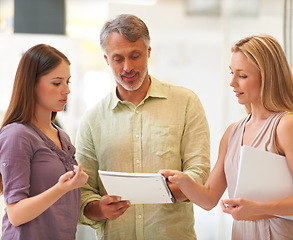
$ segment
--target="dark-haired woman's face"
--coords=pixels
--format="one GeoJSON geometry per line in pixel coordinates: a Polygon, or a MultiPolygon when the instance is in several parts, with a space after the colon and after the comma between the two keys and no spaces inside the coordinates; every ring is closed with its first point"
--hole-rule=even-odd
{"type": "Polygon", "coordinates": [[[36,109],[36,114],[44,112],[50,112],[55,111],[53,112],[63,111],[64,107],[67,102],[67,97],[70,92],[69,87],[69,83],[71,75],[70,72],[70,68],[69,64],[64,61],[62,61],[59,65],[50,72],[44,76],[40,77],[39,81],[37,84],[35,89],[37,98],[36,109]]]}

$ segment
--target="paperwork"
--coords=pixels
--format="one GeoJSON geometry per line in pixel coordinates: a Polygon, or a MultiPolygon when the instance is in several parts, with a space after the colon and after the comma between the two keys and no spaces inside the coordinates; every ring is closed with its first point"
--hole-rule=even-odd
{"type": "MultiPolygon", "coordinates": [[[[234,196],[235,198],[242,197],[248,198],[255,201],[270,201],[282,199],[293,195],[293,178],[287,164],[285,157],[280,155],[246,146],[241,146],[240,160],[239,165],[237,184],[234,196]]],[[[279,216],[281,217],[293,220],[293,216],[279,216]]]]}
{"type": "Polygon", "coordinates": [[[172,203],[176,201],[172,194],[167,184],[165,177],[160,174],[156,173],[128,173],[118,172],[104,171],[98,170],[99,174],[103,184],[108,194],[108,195],[112,195],[119,196],[124,200],[129,200],[133,204],[147,204],[168,203],[172,203]]]}

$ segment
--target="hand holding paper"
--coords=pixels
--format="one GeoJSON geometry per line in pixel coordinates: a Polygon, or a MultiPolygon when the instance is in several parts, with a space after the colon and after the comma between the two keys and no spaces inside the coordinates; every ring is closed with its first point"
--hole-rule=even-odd
{"type": "Polygon", "coordinates": [[[175,198],[173,197],[171,192],[167,185],[166,180],[161,174],[155,173],[127,173],[117,172],[103,171],[99,170],[99,174],[103,184],[108,194],[109,195],[120,196],[124,200],[129,200],[133,204],[148,204],[167,203],[171,203],[175,202],[175,198]]]}
{"type": "MultiPolygon", "coordinates": [[[[256,201],[270,201],[282,199],[293,195],[293,178],[287,164],[285,157],[274,153],[263,151],[247,146],[242,146],[241,149],[237,185],[234,196],[234,198],[240,198],[238,197],[247,198],[256,201]]],[[[281,217],[291,219],[293,220],[293,216],[279,216],[281,217]]]]}

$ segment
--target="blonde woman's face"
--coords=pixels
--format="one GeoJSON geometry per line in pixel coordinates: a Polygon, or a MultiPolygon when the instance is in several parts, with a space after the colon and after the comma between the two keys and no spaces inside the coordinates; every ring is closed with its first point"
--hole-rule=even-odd
{"type": "Polygon", "coordinates": [[[239,104],[245,105],[246,104],[258,105],[260,102],[261,80],[261,75],[259,69],[252,63],[248,59],[241,51],[237,51],[232,53],[230,61],[231,78],[230,85],[233,89],[233,91],[238,99],[239,104]]]}

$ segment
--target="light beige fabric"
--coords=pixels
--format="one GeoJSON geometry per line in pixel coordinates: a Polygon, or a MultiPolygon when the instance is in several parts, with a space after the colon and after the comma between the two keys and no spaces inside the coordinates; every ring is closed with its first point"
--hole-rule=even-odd
{"type": "Polygon", "coordinates": [[[107,221],[95,222],[88,219],[83,215],[83,210],[88,202],[99,199],[106,194],[98,175],[98,169],[102,170],[126,172],[157,172],[161,169],[175,169],[185,172],[200,184],[204,184],[208,176],[210,168],[209,157],[209,129],[203,108],[197,96],[190,90],[160,82],[152,77],[149,90],[144,100],[136,108],[132,103],[119,100],[115,91],[104,99],[92,110],[88,112],[81,124],[77,136],[76,144],[77,152],[77,161],[81,163],[85,172],[89,175],[88,184],[82,188],[82,201],[80,222],[91,226],[95,228],[99,239],[122,240],[150,240],[157,239],[164,240],[195,239],[193,204],[189,202],[180,202],[173,204],[155,204],[133,205],[120,217],[113,221],[107,221]]]}
{"type": "MultiPolygon", "coordinates": [[[[234,221],[232,231],[232,240],[286,240],[293,239],[293,221],[280,218],[270,218],[268,219],[250,221],[234,221]]],[[[240,149],[242,142],[245,125],[252,115],[249,115],[235,125],[231,131],[228,142],[228,148],[225,160],[225,172],[227,181],[229,197],[233,197],[236,185],[238,169],[239,157],[240,149]]],[[[276,145],[276,128],[281,118],[288,113],[282,112],[278,113],[275,113],[270,116],[256,136],[250,146],[259,149],[279,154],[276,145]]]]}

